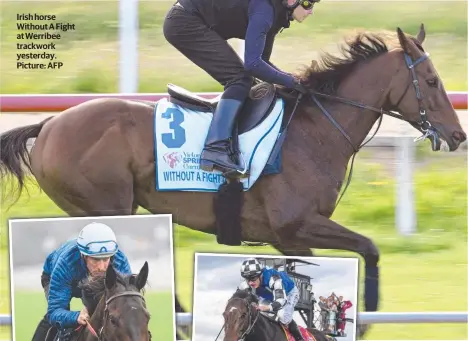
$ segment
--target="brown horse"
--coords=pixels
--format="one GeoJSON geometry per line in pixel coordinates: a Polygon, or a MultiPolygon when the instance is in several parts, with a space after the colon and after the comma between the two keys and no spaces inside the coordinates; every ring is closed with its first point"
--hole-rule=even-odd
{"type": "Polygon", "coordinates": [[[312,256],[312,248],[348,250],[361,255],[365,261],[365,310],[374,312],[378,307],[379,250],[371,240],[331,220],[347,169],[347,165],[377,120],[385,114],[393,115],[408,122],[431,139],[433,151],[440,149],[440,137],[453,152],[467,138],[434,66],[422,47],[426,32],[422,26],[416,38],[406,34],[399,27],[396,34],[363,33],[345,45],[342,56],[324,55],[320,63],[314,63],[300,76],[312,95],[300,98],[288,89],[277,87],[278,94],[284,101],[285,115],[293,112],[281,152],[283,168],[279,174],[261,176],[253,187],[239,196],[233,195],[232,188],[225,193],[170,191],[155,191],[154,103],[114,99],[102,99],[89,101],[64,111],[58,116],[40,123],[11,130],[1,136],[0,167],[2,176],[11,174],[18,179],[22,190],[25,175],[21,161],[29,168],[40,186],[57,205],[71,216],[134,214],[140,206],[155,214],[172,213],[174,222],[199,231],[216,234],[218,225],[223,223],[233,229],[239,226],[242,240],[268,243],[285,255],[312,256]],[[26,144],[29,138],[36,138],[34,147],[29,157],[26,144]]]}
{"type": "Polygon", "coordinates": [[[86,293],[89,300],[94,302],[86,305],[91,317],[89,323],[86,327],[82,326],[72,331],[68,340],[73,341],[84,341],[131,340],[151,341],[151,333],[148,328],[148,324],[150,319],[150,313],[147,309],[144,297],[141,293],[147,282],[149,269],[146,261],[137,275],[128,276],[124,276],[119,273],[111,266],[108,267],[106,272],[88,281],[79,287],[86,293]]]}
{"type": "MultiPolygon", "coordinates": [[[[249,289],[237,290],[228,301],[223,313],[224,321],[224,337],[223,341],[236,341],[240,340],[251,341],[288,341],[290,338],[286,334],[282,326],[272,317],[263,313],[257,309],[259,302],[257,297],[251,293],[249,289]]],[[[336,341],[335,337],[329,336],[316,328],[307,328],[301,332],[307,335],[307,337],[316,341],[336,341]]],[[[304,337],[305,341],[309,339],[304,337]]],[[[301,325],[299,328],[302,329],[301,325]]]]}

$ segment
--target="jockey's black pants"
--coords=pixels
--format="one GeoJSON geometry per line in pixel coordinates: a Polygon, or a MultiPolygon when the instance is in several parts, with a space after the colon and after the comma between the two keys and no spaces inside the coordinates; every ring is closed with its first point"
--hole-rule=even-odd
{"type": "Polygon", "coordinates": [[[205,24],[201,17],[175,4],[168,12],[165,18],[163,29],[164,36],[168,42],[195,64],[201,68],[222,85],[224,86],[224,92],[221,98],[227,98],[242,101],[246,99],[253,84],[254,79],[244,69],[244,64],[232,47],[217,33],[205,24]]]}
{"type": "MultiPolygon", "coordinates": [[[[53,339],[53,335],[47,335],[49,331],[53,332],[53,330],[51,330],[52,325],[49,323],[46,315],[44,315],[42,319],[40,321],[37,327],[33,336],[32,341],[45,341],[47,336],[48,341],[49,340],[53,339]]],[[[44,293],[47,301],[50,284],[50,276],[44,273],[42,273],[41,278],[41,284],[44,290],[44,293]]],[[[56,334],[56,330],[55,333],[53,334],[56,334]]]]}

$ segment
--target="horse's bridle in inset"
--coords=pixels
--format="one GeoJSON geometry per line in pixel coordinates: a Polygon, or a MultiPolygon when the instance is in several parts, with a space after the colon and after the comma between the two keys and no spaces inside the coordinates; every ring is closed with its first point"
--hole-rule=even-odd
{"type": "MultiPolygon", "coordinates": [[[[87,322],[87,326],[90,331],[98,340],[99,341],[104,341],[107,339],[103,338],[102,334],[107,322],[109,313],[108,312],[108,306],[111,301],[119,297],[126,296],[137,296],[142,298],[143,302],[145,302],[144,296],[141,293],[133,291],[125,291],[114,295],[107,299],[105,303],[104,316],[104,323],[97,334],[96,332],[89,322],[87,322]]],[[[151,341],[151,334],[149,330],[148,331],[151,341]]]]}
{"type": "MultiPolygon", "coordinates": [[[[231,301],[236,300],[240,300],[244,303],[246,304],[248,311],[248,320],[249,324],[247,328],[242,334],[238,341],[243,341],[246,336],[250,333],[258,319],[260,312],[253,308],[251,304],[246,299],[238,297],[234,297],[236,298],[232,298],[228,301],[228,305],[231,301]],[[257,313],[255,317],[252,322],[252,315],[253,317],[255,311],[257,311],[257,313]]],[[[224,324],[215,340],[216,341],[218,338],[225,325],[224,324]]]]}
{"type": "MultiPolygon", "coordinates": [[[[427,118],[423,103],[423,99],[418,79],[414,68],[420,63],[428,59],[429,54],[425,53],[415,61],[404,51],[405,62],[408,68],[411,72],[412,80],[404,92],[398,103],[403,99],[410,85],[413,84],[415,90],[419,108],[420,120],[416,121],[408,120],[400,114],[366,105],[361,103],[343,98],[309,90],[309,95],[311,99],[320,109],[323,113],[347,140],[354,150],[350,173],[349,172],[348,181],[344,190],[336,204],[337,206],[345,192],[350,182],[355,155],[360,149],[374,138],[380,127],[382,120],[384,114],[407,122],[417,129],[423,132],[422,136],[415,139],[415,141],[422,140],[432,136],[433,149],[440,144],[438,132],[433,128],[427,118]],[[329,99],[360,108],[370,110],[379,113],[379,122],[376,130],[371,137],[357,148],[355,146],[346,132],[323,106],[315,96],[325,97],[329,99]]],[[[300,92],[285,129],[286,130],[299,103],[304,95],[300,92]]]]}

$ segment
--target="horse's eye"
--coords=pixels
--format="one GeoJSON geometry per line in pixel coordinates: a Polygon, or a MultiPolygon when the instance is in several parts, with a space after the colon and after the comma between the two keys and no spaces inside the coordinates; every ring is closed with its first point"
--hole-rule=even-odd
{"type": "Polygon", "coordinates": [[[438,79],[436,78],[431,78],[433,79],[429,79],[426,81],[429,86],[432,87],[437,87],[438,85],[438,79]]]}
{"type": "Polygon", "coordinates": [[[109,318],[111,323],[115,326],[119,325],[118,324],[118,319],[115,317],[111,315],[109,318]]]}

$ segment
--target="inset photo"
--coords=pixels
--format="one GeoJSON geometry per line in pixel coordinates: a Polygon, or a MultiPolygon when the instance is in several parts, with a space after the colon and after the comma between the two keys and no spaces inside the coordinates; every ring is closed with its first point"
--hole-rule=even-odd
{"type": "Polygon", "coordinates": [[[284,256],[196,253],[195,258],[193,318],[193,332],[192,341],[218,340],[227,341],[245,340],[298,341],[356,341],[356,328],[355,321],[356,315],[359,258],[297,257],[284,256]]]}
{"type": "Polygon", "coordinates": [[[132,216],[58,218],[42,219],[10,219],[9,223],[12,318],[13,341],[92,340],[176,340],[174,304],[174,269],[171,215],[136,215],[132,216]]]}

